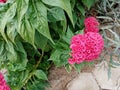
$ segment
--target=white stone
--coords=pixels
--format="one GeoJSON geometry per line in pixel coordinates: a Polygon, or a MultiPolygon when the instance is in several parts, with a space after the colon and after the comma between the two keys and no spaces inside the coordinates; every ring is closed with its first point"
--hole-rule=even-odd
{"type": "Polygon", "coordinates": [[[77,77],[69,83],[68,82],[67,89],[68,90],[99,90],[99,88],[94,78],[91,73],[81,73],[77,76],[79,77],[77,77]]]}

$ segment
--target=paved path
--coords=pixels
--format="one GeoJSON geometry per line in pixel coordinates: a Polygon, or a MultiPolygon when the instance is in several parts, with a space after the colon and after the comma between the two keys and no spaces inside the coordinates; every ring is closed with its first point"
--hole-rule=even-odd
{"type": "Polygon", "coordinates": [[[97,66],[96,67],[91,73],[81,73],[73,80],[69,83],[68,82],[67,89],[68,90],[120,90],[120,67],[115,68],[111,68],[111,77],[112,78],[108,79],[108,66],[106,65],[109,65],[105,62],[102,62],[100,66],[100,64],[97,66]]]}

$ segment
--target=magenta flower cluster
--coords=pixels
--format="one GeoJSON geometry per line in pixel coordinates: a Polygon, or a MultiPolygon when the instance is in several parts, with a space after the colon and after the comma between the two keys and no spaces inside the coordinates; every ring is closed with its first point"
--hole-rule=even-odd
{"type": "Polygon", "coordinates": [[[84,31],[85,33],[90,32],[94,32],[98,33],[99,31],[99,23],[95,17],[88,17],[90,18],[86,18],[84,21],[85,29],[84,31]]]}
{"type": "Polygon", "coordinates": [[[104,41],[102,37],[98,32],[99,32],[99,27],[98,29],[99,24],[97,20],[95,20],[97,19],[93,17],[90,17],[86,18],[84,23],[85,25],[85,34],[78,34],[72,37],[71,42],[70,48],[71,50],[71,56],[68,60],[69,64],[75,64],[75,63],[79,64],[85,61],[86,62],[90,62],[94,60],[99,57],[100,54],[104,47],[104,41]]]}
{"type": "Polygon", "coordinates": [[[7,0],[0,0],[0,3],[6,3],[7,0]]]}
{"type": "Polygon", "coordinates": [[[6,82],[2,73],[0,73],[0,90],[10,90],[10,89],[6,82]]]}

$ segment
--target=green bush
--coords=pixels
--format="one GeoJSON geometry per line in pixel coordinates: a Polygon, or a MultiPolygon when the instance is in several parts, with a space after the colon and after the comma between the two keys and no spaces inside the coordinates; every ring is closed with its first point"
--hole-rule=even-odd
{"type": "MultiPolygon", "coordinates": [[[[1,69],[5,68],[8,71],[6,75],[6,79],[9,84],[11,88],[11,90],[44,90],[44,89],[48,83],[47,75],[50,67],[53,62],[57,67],[64,66],[66,67],[69,72],[70,69],[70,65],[69,65],[67,60],[69,56],[70,49],[69,48],[70,38],[75,34],[84,32],[83,31],[83,27],[84,27],[83,23],[85,16],[86,11],[87,9],[88,11],[95,1],[96,0],[80,0],[82,1],[74,0],[9,0],[5,3],[1,3],[0,6],[0,64],[1,62],[0,67],[1,69]]],[[[80,66],[76,66],[79,70],[80,66]]]]}

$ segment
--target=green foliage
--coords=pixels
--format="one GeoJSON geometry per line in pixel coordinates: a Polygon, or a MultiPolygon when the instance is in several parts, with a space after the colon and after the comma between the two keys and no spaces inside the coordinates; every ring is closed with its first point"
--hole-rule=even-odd
{"type": "Polygon", "coordinates": [[[83,3],[89,10],[90,8],[95,2],[95,0],[82,0],[83,3]]]}
{"type": "Polygon", "coordinates": [[[86,11],[86,9],[90,9],[91,5],[92,5],[94,0],[91,2],[87,0],[78,1],[76,0],[9,0],[8,2],[4,4],[0,4],[0,60],[1,64],[0,65],[0,69],[4,68],[8,71],[7,76],[7,81],[11,88],[11,90],[44,90],[45,86],[48,85],[48,81],[47,77],[48,71],[51,66],[53,62],[57,67],[64,66],[69,73],[71,69],[71,67],[68,63],[68,59],[70,51],[69,44],[70,46],[70,40],[73,35],[78,33],[82,33],[83,31],[83,27],[84,27],[83,23],[86,11]]]}

